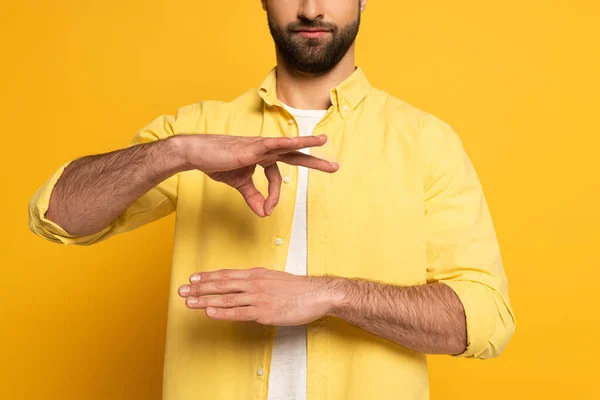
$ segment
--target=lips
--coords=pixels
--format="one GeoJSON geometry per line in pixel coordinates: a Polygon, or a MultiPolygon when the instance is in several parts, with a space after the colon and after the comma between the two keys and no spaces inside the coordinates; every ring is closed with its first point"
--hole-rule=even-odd
{"type": "Polygon", "coordinates": [[[324,29],[302,29],[295,32],[301,36],[307,38],[318,38],[323,37],[326,33],[330,32],[328,30],[324,29]]]}

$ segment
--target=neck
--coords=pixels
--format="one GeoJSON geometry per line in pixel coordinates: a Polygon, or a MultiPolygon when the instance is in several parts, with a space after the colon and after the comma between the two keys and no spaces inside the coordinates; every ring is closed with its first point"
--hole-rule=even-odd
{"type": "Polygon", "coordinates": [[[277,72],[276,91],[278,99],[284,103],[294,108],[300,109],[321,110],[326,110],[331,106],[330,93],[330,89],[336,86],[352,74],[356,68],[354,56],[354,43],[339,63],[331,70],[321,74],[315,74],[300,72],[288,66],[277,51],[277,72]]]}

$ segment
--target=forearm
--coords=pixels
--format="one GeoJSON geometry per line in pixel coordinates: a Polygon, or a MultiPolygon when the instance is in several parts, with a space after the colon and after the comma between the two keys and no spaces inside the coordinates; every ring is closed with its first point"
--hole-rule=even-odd
{"type": "Polygon", "coordinates": [[[173,137],[166,139],[134,146],[104,154],[87,156],[75,160],[68,165],[53,189],[46,217],[59,225],[72,235],[83,236],[95,233],[107,226],[138,198],[156,185],[174,174],[188,169],[181,137],[173,137]]]}
{"type": "Polygon", "coordinates": [[[358,327],[415,351],[432,354],[460,354],[466,349],[466,321],[462,303],[454,291],[446,285],[439,283],[416,286],[395,286],[366,280],[326,277],[328,291],[332,297],[332,307],[329,314],[342,319],[358,327]]]}

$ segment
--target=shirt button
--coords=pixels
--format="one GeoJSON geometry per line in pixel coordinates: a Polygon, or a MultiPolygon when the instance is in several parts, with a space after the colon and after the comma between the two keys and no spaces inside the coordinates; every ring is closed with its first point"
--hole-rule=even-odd
{"type": "Polygon", "coordinates": [[[294,119],[289,119],[288,122],[289,125],[293,125],[294,123],[294,119]]]}
{"type": "Polygon", "coordinates": [[[282,245],[283,241],[281,238],[277,238],[275,242],[275,244],[279,246],[282,245]]]}
{"type": "Polygon", "coordinates": [[[257,375],[259,376],[263,376],[264,374],[264,370],[261,368],[260,367],[257,371],[257,375]]]}
{"type": "Polygon", "coordinates": [[[348,112],[349,111],[349,107],[346,105],[345,104],[342,108],[344,112],[348,112]]]}
{"type": "Polygon", "coordinates": [[[289,176],[285,176],[283,181],[285,182],[283,183],[287,183],[286,184],[291,182],[291,178],[289,176]]]}

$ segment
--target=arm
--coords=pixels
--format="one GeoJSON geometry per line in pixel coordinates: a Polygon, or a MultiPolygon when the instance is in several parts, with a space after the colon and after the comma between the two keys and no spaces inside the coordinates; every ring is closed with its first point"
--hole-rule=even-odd
{"type": "Polygon", "coordinates": [[[354,325],[412,350],[423,353],[456,355],[464,352],[466,348],[466,332],[464,311],[461,303],[454,291],[444,284],[434,284],[405,287],[364,280],[333,277],[314,278],[324,280],[324,285],[332,295],[330,310],[328,314],[342,319],[354,325]]]}
{"type": "Polygon", "coordinates": [[[245,321],[255,321],[261,324],[283,326],[309,323],[326,315],[337,317],[361,328],[412,350],[426,353],[457,354],[462,353],[466,347],[465,317],[460,300],[451,288],[441,283],[404,287],[365,280],[330,276],[300,276],[264,268],[221,270],[194,274],[190,278],[191,285],[184,285],[179,288],[179,294],[187,299],[185,304],[191,308],[207,309],[208,316],[217,319],[245,321]]]}
{"type": "Polygon", "coordinates": [[[508,283],[490,211],[476,172],[458,136],[449,125],[443,124],[430,156],[425,175],[425,218],[427,230],[427,280],[429,284],[442,283],[450,287],[456,294],[462,303],[466,315],[467,347],[463,353],[456,355],[460,357],[485,359],[499,356],[507,345],[515,329],[515,319],[508,295],[508,283]]]}
{"type": "Polygon", "coordinates": [[[62,165],[32,197],[29,203],[29,227],[33,233],[55,243],[89,245],[104,240],[118,233],[125,232],[168,215],[175,210],[179,177],[177,172],[184,170],[177,138],[171,138],[174,134],[175,116],[159,116],[136,134],[127,148],[109,153],[81,158],[62,165]]]}
{"type": "MultiPolygon", "coordinates": [[[[300,152],[302,148],[323,145],[327,139],[325,135],[296,138],[247,137],[228,135],[202,134],[176,134],[176,118],[172,116],[161,116],[139,131],[128,148],[105,154],[85,157],[65,164],[34,194],[29,205],[29,227],[36,234],[56,243],[87,245],[101,241],[121,232],[126,232],[165,216],[175,210],[180,172],[194,169],[204,172],[212,179],[228,184],[240,192],[252,210],[261,217],[268,216],[277,203],[280,191],[281,177],[277,167],[278,161],[331,173],[337,170],[338,165],[300,152]],[[252,177],[257,165],[263,166],[269,185],[269,196],[265,199],[255,186],[252,177]]],[[[190,121],[188,108],[180,109],[179,118],[190,121]]]]}
{"type": "Polygon", "coordinates": [[[143,194],[174,174],[185,170],[185,159],[179,137],[175,136],[164,140],[134,146],[105,154],[87,156],[69,163],[53,189],[45,217],[61,226],[69,233],[76,236],[85,236],[95,234],[108,226],[143,194]]]}

